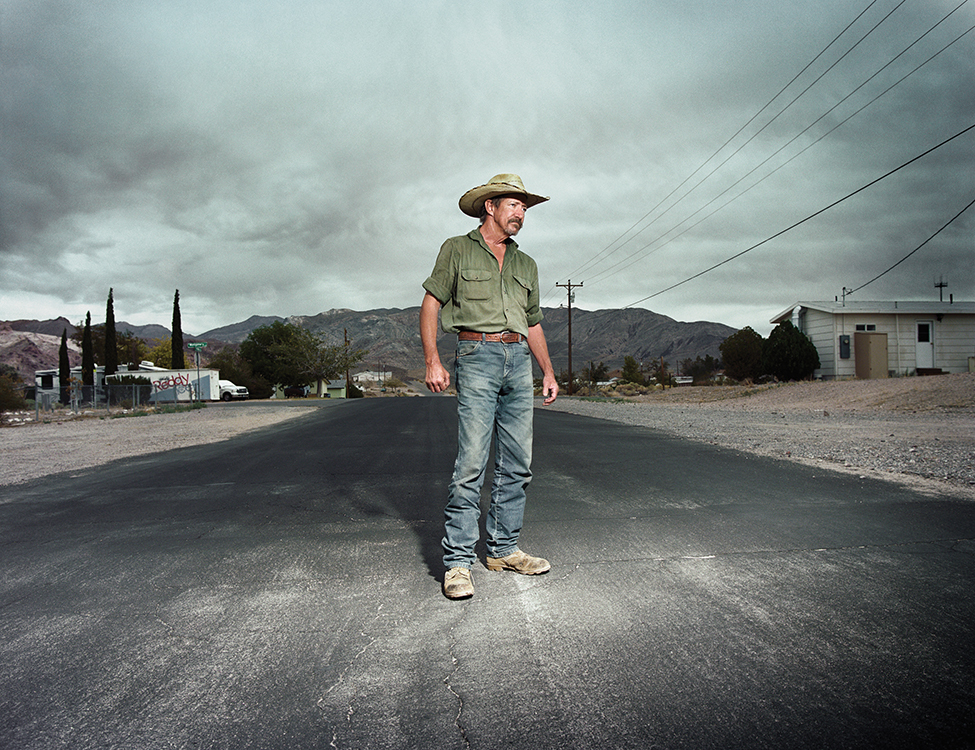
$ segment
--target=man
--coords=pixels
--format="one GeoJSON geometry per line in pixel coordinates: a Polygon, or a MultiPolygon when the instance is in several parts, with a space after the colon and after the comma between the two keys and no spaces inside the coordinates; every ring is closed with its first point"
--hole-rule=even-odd
{"type": "Polygon", "coordinates": [[[437,394],[450,386],[450,376],[441,363],[436,344],[438,312],[444,332],[457,334],[456,377],[458,416],[458,452],[445,511],[444,563],[446,570],[443,591],[448,598],[457,599],[473,596],[472,567],[479,538],[480,492],[493,436],[496,454],[491,499],[486,522],[487,568],[494,571],[508,570],[527,575],[546,573],[551,567],[547,560],[526,554],[518,548],[525,503],[525,490],[531,479],[533,388],[531,354],[536,358],[543,375],[544,404],[555,402],[558,390],[541,325],[537,267],[512,238],[521,228],[528,208],[549,199],[526,191],[518,174],[498,174],[486,184],[466,192],[458,202],[463,213],[481,220],[481,225],[466,235],[450,238],[442,246],[433,271],[423,285],[426,291],[421,308],[420,327],[426,365],[426,386],[437,394]]]}

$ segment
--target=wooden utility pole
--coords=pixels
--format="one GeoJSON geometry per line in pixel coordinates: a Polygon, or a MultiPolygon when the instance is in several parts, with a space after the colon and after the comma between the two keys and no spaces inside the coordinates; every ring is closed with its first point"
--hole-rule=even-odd
{"type": "MultiPolygon", "coordinates": [[[[351,379],[349,367],[347,365],[345,374],[346,386],[346,398],[349,398],[351,394],[351,379]]],[[[350,342],[348,336],[347,328],[344,328],[344,338],[345,354],[347,357],[350,342]]]]}
{"type": "Polygon", "coordinates": [[[572,284],[570,279],[566,284],[556,284],[557,287],[567,288],[568,308],[568,372],[567,395],[572,395],[573,376],[572,365],[572,347],[571,306],[574,296],[572,289],[576,287],[582,287],[584,283],[572,284]]]}

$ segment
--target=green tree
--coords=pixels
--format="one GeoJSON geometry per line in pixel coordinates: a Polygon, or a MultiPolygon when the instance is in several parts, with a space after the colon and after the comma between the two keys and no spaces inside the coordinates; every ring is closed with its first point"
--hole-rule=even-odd
{"type": "Polygon", "coordinates": [[[8,365],[0,365],[0,417],[6,412],[26,409],[28,405],[23,396],[23,385],[19,376],[14,368],[8,365]]]}
{"type": "Polygon", "coordinates": [[[274,385],[291,386],[303,386],[316,381],[336,379],[346,370],[364,359],[367,350],[354,350],[345,344],[330,345],[318,336],[300,326],[275,320],[271,325],[256,328],[240,345],[240,356],[250,364],[253,374],[274,385]]]}
{"type": "Polygon", "coordinates": [[[111,287],[107,301],[104,346],[104,373],[106,377],[117,372],[119,361],[117,343],[116,327],[114,311],[113,290],[111,287]]]}
{"type": "Polygon", "coordinates": [[[171,365],[172,369],[185,369],[184,345],[181,324],[181,317],[179,303],[179,292],[177,288],[174,298],[172,326],[171,353],[171,365]]]}
{"type": "Polygon", "coordinates": [[[808,379],[820,365],[818,353],[812,341],[789,321],[784,321],[773,329],[763,348],[765,372],[783,381],[808,379]]]}
{"type": "Polygon", "coordinates": [[[661,358],[652,360],[650,367],[650,377],[659,384],[666,385],[671,385],[670,363],[661,358]]]}
{"type": "Polygon", "coordinates": [[[66,327],[63,331],[59,351],[59,367],[58,371],[59,379],[59,399],[62,404],[66,405],[70,403],[70,361],[68,351],[66,327]]]}
{"type": "Polygon", "coordinates": [[[82,337],[82,384],[86,391],[85,393],[84,400],[91,400],[94,394],[92,389],[94,385],[94,375],[95,365],[91,329],[91,317],[89,311],[86,316],[82,337]]]}
{"type": "Polygon", "coordinates": [[[239,349],[241,357],[249,362],[253,373],[273,385],[294,386],[305,386],[310,378],[297,367],[293,352],[303,346],[307,340],[304,335],[306,331],[298,325],[276,321],[274,323],[254,329],[241,344],[239,349]]]}
{"type": "Polygon", "coordinates": [[[127,330],[117,335],[117,344],[116,348],[118,361],[137,367],[143,360],[147,359],[148,352],[148,348],[145,342],[140,338],[131,332],[127,330]]]}
{"type": "Polygon", "coordinates": [[[589,383],[591,389],[594,389],[598,383],[606,380],[608,376],[608,368],[602,360],[597,366],[591,360],[589,366],[583,370],[583,376],[589,383]]]}
{"type": "Polygon", "coordinates": [[[726,339],[719,347],[722,355],[726,375],[735,380],[757,380],[763,373],[763,338],[751,328],[747,326],[726,339]]]}
{"type": "Polygon", "coordinates": [[[633,356],[626,355],[624,359],[624,364],[620,378],[624,381],[640,385],[644,385],[646,381],[638,363],[633,356]]]}
{"type": "Polygon", "coordinates": [[[695,384],[706,383],[710,381],[714,374],[719,368],[719,362],[709,355],[703,358],[699,356],[693,360],[689,358],[681,362],[681,370],[684,375],[692,377],[695,384]]]}
{"type": "Polygon", "coordinates": [[[172,343],[171,339],[160,338],[152,340],[151,346],[147,348],[145,359],[152,362],[155,366],[170,369],[172,364],[172,343]]]}
{"type": "Polygon", "coordinates": [[[247,387],[252,398],[268,398],[273,392],[273,384],[261,377],[254,374],[250,363],[242,357],[237,346],[228,344],[214,353],[207,364],[209,368],[218,370],[220,378],[232,381],[236,384],[247,387]]]}
{"type": "Polygon", "coordinates": [[[313,334],[302,328],[302,333],[299,337],[299,346],[290,353],[296,371],[300,373],[302,377],[314,382],[335,380],[364,359],[368,352],[364,349],[353,349],[347,344],[329,344],[320,336],[313,334]]]}

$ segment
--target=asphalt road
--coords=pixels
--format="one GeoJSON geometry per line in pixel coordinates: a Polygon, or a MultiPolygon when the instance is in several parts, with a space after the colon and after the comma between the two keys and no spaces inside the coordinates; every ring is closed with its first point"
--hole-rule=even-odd
{"type": "Polygon", "coordinates": [[[536,413],[535,481],[531,487],[522,547],[552,560],[552,573],[533,578],[475,568],[475,598],[455,603],[440,596],[442,503],[456,443],[452,398],[388,399],[334,402],[301,418],[217,444],[187,448],[0,489],[0,538],[3,542],[0,633],[0,748],[451,748],[541,750],[560,748],[975,748],[975,505],[959,498],[926,496],[898,486],[678,440],[652,431],[539,409],[536,413]]]}

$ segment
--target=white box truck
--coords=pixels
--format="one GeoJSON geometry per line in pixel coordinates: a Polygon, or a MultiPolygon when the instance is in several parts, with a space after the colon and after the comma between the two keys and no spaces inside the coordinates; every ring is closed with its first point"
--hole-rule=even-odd
{"type": "Polygon", "coordinates": [[[196,400],[214,401],[220,399],[221,394],[220,390],[219,371],[201,368],[199,371],[195,369],[140,371],[136,375],[149,379],[151,386],[150,401],[154,403],[190,402],[196,400]]]}
{"type": "Polygon", "coordinates": [[[119,372],[117,376],[110,376],[109,382],[116,377],[127,379],[131,377],[143,379],[149,382],[150,388],[149,402],[158,404],[180,402],[190,402],[196,400],[212,401],[250,398],[246,387],[238,386],[230,381],[220,379],[218,370],[204,368],[198,369],[193,368],[175,370],[156,367],[151,362],[142,362],[137,370],[119,372]]]}

